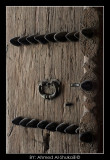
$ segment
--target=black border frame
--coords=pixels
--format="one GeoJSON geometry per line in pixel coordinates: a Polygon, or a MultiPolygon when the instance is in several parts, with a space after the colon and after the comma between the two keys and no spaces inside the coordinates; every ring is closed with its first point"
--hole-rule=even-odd
{"type": "Polygon", "coordinates": [[[61,155],[65,158],[62,159],[69,159],[66,157],[71,156],[75,156],[79,155],[80,156],[80,160],[92,160],[94,159],[99,160],[97,159],[103,160],[104,158],[104,153],[100,154],[61,154],[21,154],[6,154],[6,53],[5,55],[6,51],[6,6],[98,6],[96,7],[100,6],[104,7],[104,1],[102,0],[62,0],[57,0],[53,2],[52,0],[38,0],[40,1],[34,0],[6,0],[8,1],[3,1],[0,6],[2,7],[0,10],[1,11],[0,18],[1,22],[0,29],[1,34],[0,41],[1,46],[2,46],[0,50],[1,51],[0,55],[1,55],[0,61],[1,59],[1,65],[0,70],[1,68],[0,74],[1,72],[0,80],[2,77],[1,86],[2,86],[0,91],[1,97],[0,95],[1,99],[0,101],[2,102],[1,106],[0,115],[1,122],[0,123],[0,159],[2,160],[6,159],[6,160],[10,159],[13,160],[24,160],[31,159],[30,156],[35,156],[36,158],[34,159],[41,159],[37,156],[52,156],[53,158],[56,156],[61,156],[61,155]]]}

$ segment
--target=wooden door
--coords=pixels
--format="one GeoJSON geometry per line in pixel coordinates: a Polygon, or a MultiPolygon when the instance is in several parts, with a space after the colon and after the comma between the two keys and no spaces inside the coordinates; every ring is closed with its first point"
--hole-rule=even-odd
{"type": "Polygon", "coordinates": [[[14,126],[11,131],[12,124],[12,120],[16,117],[20,116],[32,118],[36,118],[42,120],[54,121],[59,123],[63,122],[73,124],[78,124],[79,126],[81,116],[82,116],[84,111],[84,107],[82,106],[83,96],[79,91],[79,88],[71,88],[70,85],[72,83],[79,82],[84,73],[84,68],[82,67],[84,62],[84,56],[80,49],[80,42],[66,42],[49,43],[45,45],[40,44],[34,45],[16,47],[9,43],[10,39],[16,36],[21,36],[37,34],[44,34],[63,31],[71,32],[80,30],[80,21],[83,11],[84,7],[6,7],[6,27],[7,59],[6,58],[7,72],[6,82],[7,88],[7,119],[6,123],[7,135],[6,134],[7,142],[7,153],[29,153],[33,154],[38,153],[80,153],[79,140],[78,134],[65,134],[58,132],[51,132],[37,128],[26,128],[19,126],[14,126]],[[57,79],[62,83],[61,93],[58,97],[52,100],[46,100],[41,97],[38,90],[38,83],[46,79],[57,79]],[[68,102],[74,103],[69,107],[64,105],[68,102]]]}

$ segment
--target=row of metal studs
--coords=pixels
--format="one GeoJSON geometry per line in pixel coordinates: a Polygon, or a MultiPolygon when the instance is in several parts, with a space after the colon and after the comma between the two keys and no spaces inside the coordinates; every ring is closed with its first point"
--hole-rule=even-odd
{"type": "MultiPolygon", "coordinates": [[[[79,132],[79,126],[74,124],[69,125],[68,123],[64,123],[64,122],[59,124],[56,122],[49,122],[45,120],[40,121],[36,119],[25,118],[21,117],[18,117],[16,118],[11,122],[16,125],[20,125],[24,127],[37,128],[43,129],[47,129],[48,131],[52,131],[52,132],[56,131],[61,133],[72,134],[78,134],[79,132]]],[[[79,135],[80,140],[84,142],[89,143],[93,141],[95,137],[94,136],[91,132],[85,132],[79,135]]]]}
{"type": "Polygon", "coordinates": [[[15,45],[16,46],[26,45],[35,44],[41,43],[42,44],[46,44],[50,42],[59,42],[74,41],[78,41],[79,35],[79,33],[77,32],[73,32],[69,33],[65,32],[61,32],[57,33],[51,33],[44,35],[34,35],[21,37],[17,37],[13,38],[10,40],[11,44],[15,45]]]}
{"type": "MultiPolygon", "coordinates": [[[[15,46],[28,45],[33,44],[37,44],[41,43],[42,44],[46,44],[50,42],[66,42],[68,41],[73,42],[77,42],[79,39],[79,32],[60,32],[58,33],[51,33],[43,35],[35,35],[20,37],[15,37],[10,40],[10,43],[14,45],[15,46]]],[[[88,38],[90,38],[93,34],[93,30],[91,29],[83,29],[81,32],[82,34],[88,38]]]]}
{"type": "Polygon", "coordinates": [[[24,127],[37,128],[46,129],[50,131],[54,131],[52,132],[56,131],[64,133],[73,134],[77,134],[79,131],[78,125],[72,124],[70,125],[66,123],[62,123],[58,124],[57,122],[49,122],[45,120],[40,121],[36,119],[25,118],[21,117],[17,117],[11,122],[16,125],[20,125],[24,127]]]}

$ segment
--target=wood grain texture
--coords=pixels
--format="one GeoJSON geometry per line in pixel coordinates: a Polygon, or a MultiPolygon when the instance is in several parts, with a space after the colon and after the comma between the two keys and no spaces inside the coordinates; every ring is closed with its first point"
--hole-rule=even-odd
{"type": "Polygon", "coordinates": [[[50,132],[46,130],[26,128],[17,126],[15,126],[10,134],[9,133],[12,126],[11,122],[15,117],[20,116],[28,117],[32,118],[36,118],[40,120],[47,120],[59,122],[66,122],[78,124],[83,113],[83,108],[81,104],[83,97],[80,93],[78,88],[70,88],[70,83],[79,82],[83,74],[83,55],[80,50],[79,42],[74,43],[70,42],[64,43],[50,43],[46,45],[38,44],[40,45],[35,45],[18,47],[12,46],[9,42],[10,39],[16,36],[30,35],[38,33],[39,34],[43,34],[52,32],[67,31],[69,32],[74,31],[79,31],[80,23],[80,16],[81,18],[83,7],[6,7],[6,41],[7,45],[6,68],[6,83],[7,105],[6,109],[7,111],[6,128],[7,132],[6,137],[7,141],[6,146],[6,152],[10,154],[15,153],[21,154],[22,153],[79,153],[79,139],[78,135],[63,134],[56,132],[50,132]],[[61,95],[57,98],[51,101],[45,100],[41,97],[38,91],[38,84],[41,80],[52,78],[59,79],[62,83],[62,88],[61,95]],[[74,105],[70,107],[65,107],[65,104],[67,101],[72,102],[74,105]]]}

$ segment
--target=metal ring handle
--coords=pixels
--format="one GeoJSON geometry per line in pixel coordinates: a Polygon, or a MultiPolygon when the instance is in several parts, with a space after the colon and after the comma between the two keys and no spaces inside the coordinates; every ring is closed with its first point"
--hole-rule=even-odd
{"type": "Polygon", "coordinates": [[[60,94],[61,88],[61,84],[58,80],[54,79],[53,78],[50,82],[47,80],[43,81],[40,83],[39,84],[39,92],[41,96],[45,99],[51,100],[55,98],[60,94]],[[54,86],[55,90],[52,94],[49,94],[45,93],[44,88],[46,86],[47,86],[50,85],[54,86]]]}

